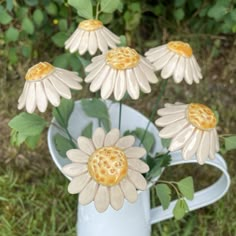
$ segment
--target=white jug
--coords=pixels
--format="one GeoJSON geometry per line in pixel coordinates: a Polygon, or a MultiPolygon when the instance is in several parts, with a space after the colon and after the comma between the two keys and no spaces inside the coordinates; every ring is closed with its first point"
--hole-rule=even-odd
{"type": "MultiPolygon", "coordinates": [[[[78,204],[77,227],[77,236],[151,236],[151,224],[153,224],[173,217],[172,212],[176,201],[172,202],[167,210],[163,210],[161,206],[151,209],[150,208],[149,188],[146,191],[140,192],[137,202],[132,204],[126,201],[125,201],[121,210],[117,211],[110,207],[104,212],[102,213],[97,212],[93,202],[85,206],[78,204]]],[[[192,201],[187,201],[190,211],[206,206],[213,203],[222,197],[228,190],[230,183],[230,178],[227,170],[227,166],[223,158],[218,154],[216,154],[216,159],[207,161],[205,163],[219,169],[222,173],[221,177],[212,185],[202,190],[195,193],[192,201]]],[[[69,131],[76,140],[81,135],[81,131],[85,128],[88,123],[93,122],[94,129],[99,125],[97,120],[86,116],[82,109],[80,101],[77,101],[73,112],[69,121],[69,131]]],[[[137,127],[146,129],[145,128],[149,120],[139,112],[128,106],[122,105],[121,133],[127,130],[135,130],[137,127]]],[[[51,125],[48,132],[48,144],[51,155],[57,167],[61,170],[64,165],[70,163],[68,159],[61,157],[56,150],[53,139],[54,135],[62,132],[55,126],[51,125]]],[[[118,127],[119,108],[119,104],[106,101],[111,120],[111,127],[113,128],[118,127]]],[[[156,141],[153,149],[153,153],[159,152],[163,150],[157,128],[151,123],[149,127],[148,131],[153,133],[156,141]]],[[[195,159],[189,160],[187,161],[183,160],[180,152],[171,153],[172,159],[171,166],[189,163],[198,163],[195,159]]],[[[149,187],[153,186],[149,183],[149,187]]]]}

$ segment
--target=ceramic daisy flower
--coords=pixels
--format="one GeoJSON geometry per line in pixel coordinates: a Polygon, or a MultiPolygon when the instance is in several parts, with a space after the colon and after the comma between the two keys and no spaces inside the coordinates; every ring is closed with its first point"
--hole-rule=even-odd
{"type": "Polygon", "coordinates": [[[179,41],[172,41],[164,45],[151,49],[147,52],[145,54],[147,58],[154,66],[157,71],[161,70],[161,78],[166,79],[173,75],[173,78],[176,83],[180,83],[184,79],[190,86],[193,82],[198,83],[200,79],[202,79],[201,69],[196,60],[193,54],[192,49],[189,44],[179,41]]]}
{"type": "Polygon", "coordinates": [[[169,139],[170,138],[172,139],[169,148],[170,151],[182,150],[182,155],[185,160],[191,159],[195,154],[199,164],[203,164],[208,158],[213,159],[215,158],[215,153],[219,151],[219,142],[216,127],[217,120],[212,110],[206,106],[202,104],[194,103],[189,104],[167,104],[165,108],[160,109],[156,112],[162,117],[157,119],[155,123],[157,126],[164,127],[159,133],[161,138],[169,139]]]}
{"type": "Polygon", "coordinates": [[[33,113],[37,107],[40,112],[45,112],[49,101],[55,107],[59,106],[60,102],[60,96],[61,96],[67,99],[71,99],[71,94],[70,89],[80,90],[82,87],[79,82],[82,82],[82,78],[78,77],[76,72],[73,72],[56,67],[46,62],[40,62],[29,69],[26,74],[25,79],[26,80],[23,91],[18,100],[18,110],[23,109],[25,106],[28,113],[33,113]]]}
{"type": "Polygon", "coordinates": [[[88,51],[90,55],[94,55],[96,53],[97,49],[99,49],[103,52],[107,51],[109,46],[111,48],[116,48],[116,45],[120,44],[120,38],[117,36],[104,26],[102,22],[98,20],[92,19],[89,20],[85,20],[80,23],[75,31],[65,43],[65,47],[67,50],[68,48],[71,53],[73,53],[77,51],[82,55],[87,51],[88,51]]]}
{"type": "Polygon", "coordinates": [[[74,194],[80,193],[79,196],[79,202],[83,205],[89,204],[90,202],[94,201],[96,209],[100,212],[105,211],[110,204],[115,210],[119,210],[123,205],[124,199],[126,199],[133,204],[137,199],[137,190],[145,190],[147,186],[146,180],[141,173],[146,173],[149,169],[148,165],[139,159],[146,154],[146,150],[141,147],[132,147],[136,139],[132,136],[128,136],[120,137],[120,131],[117,129],[113,129],[106,134],[102,128],[97,128],[94,133],[91,140],[85,137],[78,137],[78,145],[79,149],[72,149],[67,152],[67,156],[73,162],[64,166],[62,170],[65,174],[72,178],[68,188],[69,193],[74,194]]]}
{"type": "Polygon", "coordinates": [[[158,80],[154,72],[153,66],[144,58],[135,51],[135,50],[128,47],[120,47],[108,51],[108,52],[102,55],[97,56],[92,59],[92,63],[85,68],[85,71],[89,73],[85,79],[85,82],[91,83],[90,88],[90,92],[95,92],[101,89],[101,97],[106,100],[113,92],[115,98],[117,101],[121,100],[127,91],[132,99],[138,99],[140,94],[140,90],[145,93],[151,93],[151,88],[149,83],[157,83],[158,80]]]}

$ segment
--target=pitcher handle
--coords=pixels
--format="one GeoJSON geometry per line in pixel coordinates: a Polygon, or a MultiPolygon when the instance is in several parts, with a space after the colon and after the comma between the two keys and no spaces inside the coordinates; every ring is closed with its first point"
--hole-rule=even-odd
{"type": "MultiPolygon", "coordinates": [[[[216,154],[216,158],[214,160],[210,160],[206,161],[206,164],[218,168],[222,173],[221,177],[212,185],[199,191],[194,194],[194,199],[190,201],[191,200],[186,200],[189,207],[189,211],[194,211],[192,210],[198,209],[211,204],[215,202],[221,198],[227,192],[230,185],[230,177],[227,171],[227,166],[223,158],[218,154],[216,154]]],[[[170,204],[168,209],[163,210],[162,205],[151,209],[151,213],[150,222],[152,224],[163,221],[169,219],[173,217],[173,213],[172,212],[177,200],[173,200],[170,204]]],[[[178,151],[174,153],[171,153],[172,159],[170,166],[178,165],[180,164],[197,163],[197,160],[183,160],[181,155],[178,151]]]]}

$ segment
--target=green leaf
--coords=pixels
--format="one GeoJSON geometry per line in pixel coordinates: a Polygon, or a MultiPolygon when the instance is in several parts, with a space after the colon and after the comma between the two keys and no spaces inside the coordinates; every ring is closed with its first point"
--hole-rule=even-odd
{"type": "Polygon", "coordinates": [[[27,58],[29,58],[32,52],[32,46],[30,45],[22,45],[21,50],[23,56],[27,58]]]}
{"type": "MultiPolygon", "coordinates": [[[[154,135],[150,132],[146,132],[145,137],[143,141],[143,145],[145,148],[148,154],[150,152],[155,142],[155,140],[154,135]]],[[[142,139],[145,132],[145,129],[140,128],[136,128],[135,133],[136,137],[140,139],[140,140],[142,139]]]]}
{"type": "Polygon", "coordinates": [[[186,0],[175,0],[174,5],[177,7],[183,6],[185,4],[186,0]]]}
{"type": "Polygon", "coordinates": [[[171,140],[172,139],[161,139],[161,142],[164,148],[168,148],[170,144],[171,140]]]}
{"type": "Polygon", "coordinates": [[[128,46],[127,45],[127,40],[125,35],[121,35],[120,38],[120,42],[121,42],[119,46],[122,47],[128,46]]]}
{"type": "Polygon", "coordinates": [[[91,138],[92,136],[93,123],[91,121],[83,130],[81,134],[83,136],[88,137],[86,138],[91,138]]]}
{"type": "Polygon", "coordinates": [[[236,149],[236,136],[232,136],[228,137],[224,137],[225,147],[226,151],[230,151],[231,150],[236,149]]]}
{"type": "Polygon", "coordinates": [[[54,106],[53,111],[53,115],[58,123],[59,123],[61,127],[66,128],[67,128],[69,119],[72,112],[74,108],[74,102],[71,98],[70,100],[62,98],[61,101],[60,105],[56,108],[54,106]]]}
{"type": "Polygon", "coordinates": [[[34,149],[35,149],[39,141],[40,137],[40,135],[35,135],[37,136],[31,136],[26,138],[25,142],[29,148],[34,149]]]}
{"type": "Polygon", "coordinates": [[[58,152],[62,157],[66,157],[66,152],[71,149],[74,149],[74,146],[69,142],[71,141],[60,134],[56,134],[54,137],[54,141],[56,149],[58,152]]]}
{"type": "Polygon", "coordinates": [[[68,3],[76,9],[79,16],[80,16],[87,19],[92,19],[93,17],[93,9],[91,0],[69,0],[68,3]]]}
{"type": "Polygon", "coordinates": [[[69,53],[66,53],[59,55],[54,58],[53,63],[54,66],[66,69],[68,67],[69,63],[70,54],[69,53]]]}
{"type": "Polygon", "coordinates": [[[157,185],[156,185],[155,189],[158,197],[164,210],[168,208],[171,200],[171,190],[167,184],[159,184],[157,185]]]}
{"type": "Polygon", "coordinates": [[[36,136],[40,134],[43,130],[46,127],[47,123],[44,119],[39,116],[35,114],[31,114],[24,112],[21,113],[13,118],[8,124],[11,128],[20,133],[22,134],[20,135],[25,135],[26,137],[31,136],[36,136]]]}
{"type": "Polygon", "coordinates": [[[33,14],[33,19],[36,25],[39,26],[43,23],[44,18],[44,14],[43,13],[40,9],[36,9],[33,14]]]}
{"type": "Polygon", "coordinates": [[[11,26],[5,33],[7,43],[8,42],[14,42],[18,40],[19,36],[19,31],[15,28],[11,26]]]}
{"type": "Polygon", "coordinates": [[[29,34],[33,34],[34,32],[34,26],[32,21],[27,17],[25,17],[22,22],[22,29],[29,34]]]}
{"type": "Polygon", "coordinates": [[[98,99],[94,98],[90,100],[87,99],[83,99],[81,105],[82,103],[82,108],[84,112],[85,112],[87,116],[97,118],[101,121],[106,131],[109,131],[110,129],[110,119],[107,107],[105,103],[98,99]]]}
{"type": "Polygon", "coordinates": [[[188,200],[192,200],[194,196],[194,189],[193,180],[191,176],[190,176],[188,177],[187,177],[183,179],[178,182],[177,181],[177,185],[179,189],[183,196],[187,198],[188,200]]]}
{"type": "Polygon", "coordinates": [[[52,40],[56,46],[57,45],[59,47],[64,47],[64,42],[67,40],[68,36],[65,32],[60,32],[56,33],[56,34],[52,36],[52,40]]]}
{"type": "Polygon", "coordinates": [[[99,20],[103,22],[103,24],[109,24],[113,19],[113,14],[111,13],[101,13],[99,16],[99,20]]]}
{"type": "Polygon", "coordinates": [[[38,4],[38,0],[25,0],[23,1],[27,4],[25,5],[32,6],[36,6],[38,4]]]}
{"type": "Polygon", "coordinates": [[[213,6],[213,8],[212,6],[208,12],[208,16],[215,19],[217,21],[223,18],[228,12],[227,7],[220,4],[217,4],[213,6]]]}
{"type": "Polygon", "coordinates": [[[46,5],[45,9],[48,14],[53,16],[57,15],[58,9],[57,10],[57,5],[55,3],[51,2],[50,1],[48,5],[46,5]]]}
{"type": "Polygon", "coordinates": [[[107,13],[112,13],[117,9],[118,9],[121,3],[121,1],[119,0],[101,0],[101,11],[107,13]]]}
{"type": "Polygon", "coordinates": [[[183,199],[178,199],[174,208],[173,211],[174,216],[176,220],[179,220],[183,218],[186,213],[186,212],[190,211],[189,210],[188,206],[185,200],[183,199]]]}
{"type": "Polygon", "coordinates": [[[11,145],[15,146],[19,146],[25,141],[27,136],[23,135],[17,131],[13,129],[11,131],[10,137],[10,141],[11,145]]]}
{"type": "Polygon", "coordinates": [[[10,64],[16,64],[18,60],[17,52],[17,48],[15,47],[11,47],[10,49],[9,47],[8,54],[8,58],[10,62],[10,64]]]}
{"type": "Polygon", "coordinates": [[[175,10],[174,9],[173,13],[176,20],[179,21],[183,20],[185,15],[184,10],[181,8],[179,8],[175,10]]]}
{"type": "Polygon", "coordinates": [[[67,32],[68,26],[67,20],[65,19],[60,19],[58,24],[59,30],[63,32],[67,32]]]}
{"type": "Polygon", "coordinates": [[[6,8],[8,11],[12,11],[13,7],[13,0],[6,0],[6,8]]]}
{"type": "Polygon", "coordinates": [[[5,25],[10,23],[12,20],[12,18],[2,6],[0,6],[0,24],[1,24],[5,25]]]}

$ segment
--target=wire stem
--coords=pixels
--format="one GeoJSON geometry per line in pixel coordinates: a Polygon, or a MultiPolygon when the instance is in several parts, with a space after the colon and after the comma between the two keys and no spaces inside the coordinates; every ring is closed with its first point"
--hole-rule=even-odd
{"type": "Polygon", "coordinates": [[[156,113],[160,101],[165,92],[168,80],[166,79],[164,80],[161,81],[161,82],[159,95],[158,95],[155,105],[149,118],[149,120],[146,127],[143,135],[139,145],[140,146],[142,145],[145,138],[146,134],[151,122],[153,122],[154,117],[156,113]]]}
{"type": "Polygon", "coordinates": [[[122,103],[120,99],[119,104],[119,131],[121,127],[121,123],[122,111],[122,103]]]}

